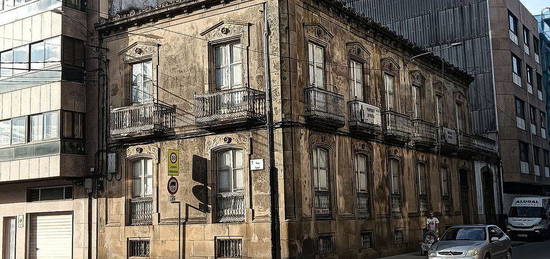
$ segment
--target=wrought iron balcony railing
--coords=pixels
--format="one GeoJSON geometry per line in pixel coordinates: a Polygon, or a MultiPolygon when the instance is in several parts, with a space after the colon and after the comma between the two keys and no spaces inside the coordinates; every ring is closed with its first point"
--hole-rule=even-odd
{"type": "Polygon", "coordinates": [[[229,192],[225,193],[217,193],[217,214],[218,222],[243,222],[245,219],[245,215],[244,192],[229,192]]]}
{"type": "Polygon", "coordinates": [[[384,131],[384,135],[392,139],[403,142],[407,142],[410,138],[411,133],[412,123],[409,116],[393,111],[383,111],[384,131]]]}
{"type": "Polygon", "coordinates": [[[458,148],[458,140],[457,131],[454,129],[449,128],[445,127],[439,127],[438,131],[439,137],[439,147],[442,152],[453,152],[457,150],[458,148]]]}
{"type": "Polygon", "coordinates": [[[252,123],[259,123],[265,121],[265,92],[254,89],[245,87],[234,89],[217,91],[210,93],[195,95],[195,118],[197,125],[202,128],[215,128],[237,126],[246,125],[252,123]]]}
{"type": "Polygon", "coordinates": [[[321,191],[317,190],[316,192],[315,190],[314,207],[315,213],[317,216],[326,217],[330,217],[331,212],[330,199],[330,192],[328,191],[321,191]]]}
{"type": "Polygon", "coordinates": [[[323,89],[315,87],[310,87],[305,89],[306,104],[305,115],[309,122],[325,127],[338,128],[344,126],[345,120],[343,107],[344,103],[344,99],[342,95],[323,89]]]}
{"type": "Polygon", "coordinates": [[[401,194],[391,194],[391,214],[395,216],[397,216],[401,214],[401,205],[402,207],[401,200],[401,194]]]}
{"type": "Polygon", "coordinates": [[[381,112],[379,107],[362,102],[357,100],[352,101],[348,102],[350,115],[349,122],[350,130],[359,133],[370,135],[375,135],[380,133],[382,124],[381,121],[381,112]]]}
{"type": "Polygon", "coordinates": [[[460,151],[465,152],[472,153],[477,151],[476,141],[476,137],[473,135],[468,134],[463,132],[458,135],[459,149],[460,151]]]}
{"type": "Polygon", "coordinates": [[[415,119],[412,121],[413,127],[413,138],[412,136],[413,141],[416,146],[431,147],[435,146],[437,142],[437,138],[438,134],[437,129],[432,123],[419,119],[415,119]]]}
{"type": "Polygon", "coordinates": [[[161,134],[167,134],[171,132],[175,125],[175,107],[157,103],[148,103],[111,109],[110,116],[110,132],[111,138],[116,139],[130,138],[147,136],[161,134]]]}
{"type": "Polygon", "coordinates": [[[130,225],[152,225],[153,201],[152,197],[142,197],[140,198],[135,198],[130,200],[130,225]]]}
{"type": "Polygon", "coordinates": [[[362,192],[358,192],[357,195],[357,211],[358,217],[363,218],[369,218],[370,216],[369,196],[368,193],[362,192]]]}

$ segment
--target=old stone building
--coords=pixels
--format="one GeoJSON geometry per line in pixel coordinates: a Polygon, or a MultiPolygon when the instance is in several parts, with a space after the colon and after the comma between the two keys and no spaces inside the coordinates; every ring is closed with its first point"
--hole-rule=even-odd
{"type": "MultiPolygon", "coordinates": [[[[178,250],[186,258],[272,258],[272,244],[283,258],[372,258],[417,248],[426,214],[433,210],[442,222],[441,229],[454,224],[479,222],[473,159],[493,164],[498,161],[494,142],[472,135],[467,92],[471,77],[374,23],[361,18],[338,3],[328,0],[248,1],[119,1],[111,1],[110,17],[97,26],[102,38],[101,49],[105,50],[107,79],[102,86],[106,92],[104,102],[109,104],[109,153],[106,160],[104,189],[98,201],[99,258],[178,258],[178,250]],[[278,220],[271,219],[270,145],[269,116],[273,113],[274,162],[277,182],[278,220]],[[171,176],[179,181],[179,191],[171,198],[166,186],[171,176]],[[182,233],[178,236],[178,208],[181,201],[182,233]],[[273,223],[281,236],[272,242],[273,223]],[[264,20],[268,21],[269,37],[265,38],[264,20]]],[[[495,198],[500,191],[499,184],[488,184],[495,198]]]]}

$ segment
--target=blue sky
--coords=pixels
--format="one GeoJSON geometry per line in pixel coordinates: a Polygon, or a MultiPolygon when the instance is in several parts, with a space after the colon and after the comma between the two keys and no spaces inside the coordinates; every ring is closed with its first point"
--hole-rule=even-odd
{"type": "Polygon", "coordinates": [[[528,8],[530,12],[534,15],[540,14],[541,10],[545,7],[550,7],[550,0],[521,0],[522,3],[528,8]]]}

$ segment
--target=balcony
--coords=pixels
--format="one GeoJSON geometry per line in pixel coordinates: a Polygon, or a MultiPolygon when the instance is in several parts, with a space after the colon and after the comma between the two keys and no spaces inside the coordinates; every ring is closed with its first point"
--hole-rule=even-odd
{"type": "Polygon", "coordinates": [[[149,103],[145,104],[135,105],[111,109],[110,116],[110,134],[111,138],[117,140],[153,136],[164,135],[172,133],[175,123],[175,106],[169,106],[158,103],[149,103]]]}
{"type": "Polygon", "coordinates": [[[256,89],[248,88],[236,88],[238,89],[223,90],[205,94],[195,95],[195,120],[198,127],[211,130],[234,127],[239,127],[248,126],[254,124],[260,124],[265,122],[265,93],[256,89]]]}
{"type": "Polygon", "coordinates": [[[380,108],[360,101],[355,100],[348,102],[350,114],[349,123],[351,133],[352,132],[372,136],[379,134],[381,131],[381,117],[380,108]]]}
{"type": "Polygon", "coordinates": [[[217,193],[217,216],[218,222],[244,222],[245,218],[244,192],[227,192],[225,193],[217,193]]]}
{"type": "Polygon", "coordinates": [[[482,136],[476,136],[474,140],[475,143],[475,147],[477,151],[483,154],[495,154],[498,152],[497,148],[496,141],[493,140],[489,138],[486,138],[482,136]]]}
{"type": "Polygon", "coordinates": [[[138,198],[130,199],[130,224],[134,226],[145,225],[151,225],[152,223],[153,201],[152,197],[142,197],[138,198]]]}
{"type": "Polygon", "coordinates": [[[460,133],[458,136],[459,148],[459,150],[462,155],[466,155],[475,153],[477,150],[476,141],[476,137],[473,135],[468,134],[464,133],[460,133]]]}
{"type": "Polygon", "coordinates": [[[448,128],[446,127],[440,127],[438,131],[439,133],[439,147],[441,152],[444,153],[451,153],[455,152],[458,148],[458,140],[457,133],[455,129],[448,128]]]}
{"type": "Polygon", "coordinates": [[[369,197],[368,193],[360,192],[358,192],[357,195],[357,211],[358,217],[363,218],[369,218],[370,216],[370,212],[369,197]]]}
{"type": "Polygon", "coordinates": [[[406,115],[393,111],[386,111],[383,113],[384,129],[384,135],[387,139],[392,140],[398,142],[408,142],[410,139],[412,124],[410,118],[406,115]]]}
{"type": "Polygon", "coordinates": [[[319,217],[330,217],[331,212],[330,201],[330,192],[328,191],[324,191],[317,190],[315,191],[314,206],[315,214],[319,217]]]}
{"type": "Polygon", "coordinates": [[[321,127],[332,128],[339,128],[345,125],[345,121],[343,104],[344,100],[342,95],[319,88],[315,87],[310,87],[305,89],[306,108],[305,113],[306,119],[311,123],[321,127]]]}
{"type": "Polygon", "coordinates": [[[412,139],[415,146],[423,148],[432,148],[436,145],[437,141],[437,128],[433,124],[420,119],[412,119],[413,130],[413,134],[412,139]]]}

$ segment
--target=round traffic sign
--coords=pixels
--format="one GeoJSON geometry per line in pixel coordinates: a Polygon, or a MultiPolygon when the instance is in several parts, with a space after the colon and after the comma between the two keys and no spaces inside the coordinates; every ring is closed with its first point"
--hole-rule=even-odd
{"type": "Polygon", "coordinates": [[[171,153],[170,156],[170,160],[172,163],[176,163],[177,161],[177,154],[175,153],[171,153]]]}
{"type": "Polygon", "coordinates": [[[177,192],[179,188],[179,184],[176,178],[175,177],[171,177],[168,181],[167,185],[167,189],[169,193],[169,194],[173,195],[177,192]]]}

